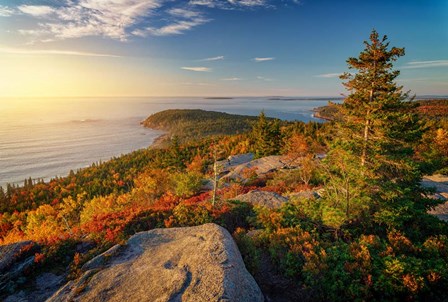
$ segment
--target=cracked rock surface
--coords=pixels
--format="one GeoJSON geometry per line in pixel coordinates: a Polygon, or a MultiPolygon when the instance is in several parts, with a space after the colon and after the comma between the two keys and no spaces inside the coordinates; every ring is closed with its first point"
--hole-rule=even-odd
{"type": "Polygon", "coordinates": [[[263,301],[263,296],[253,277],[247,272],[238,249],[231,236],[226,230],[216,224],[206,224],[201,226],[181,228],[159,229],[138,233],[129,239],[126,245],[117,245],[83,265],[84,273],[79,279],[69,282],[56,293],[48,301],[174,301],[263,301]]]}

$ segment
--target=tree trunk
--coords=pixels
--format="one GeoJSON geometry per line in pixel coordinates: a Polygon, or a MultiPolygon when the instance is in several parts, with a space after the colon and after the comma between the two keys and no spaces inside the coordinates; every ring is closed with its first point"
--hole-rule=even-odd
{"type": "MultiPolygon", "coordinates": [[[[370,121],[368,117],[367,118],[365,121],[364,130],[364,137],[361,159],[361,166],[365,166],[366,159],[367,155],[367,148],[369,136],[369,133],[370,121]]],[[[369,115],[369,112],[366,113],[369,115]]]]}
{"type": "MultiPolygon", "coordinates": [[[[361,157],[361,166],[364,167],[366,162],[368,143],[369,138],[370,122],[370,109],[368,109],[366,113],[365,120],[364,128],[363,145],[361,157]]],[[[369,106],[371,106],[373,99],[374,90],[372,88],[370,91],[369,102],[369,106]]],[[[372,85],[373,87],[373,82],[372,85]]]]}
{"type": "Polygon", "coordinates": [[[213,172],[214,170],[213,184],[213,191],[212,204],[214,207],[216,200],[216,195],[218,184],[219,179],[218,178],[218,172],[217,159],[217,155],[216,146],[213,155],[214,159],[213,172]]]}
{"type": "Polygon", "coordinates": [[[349,217],[349,213],[350,201],[349,180],[347,180],[346,183],[346,218],[348,221],[349,217]]]}
{"type": "Polygon", "coordinates": [[[214,172],[213,187],[213,191],[212,204],[214,207],[216,200],[216,194],[218,185],[217,168],[216,160],[215,158],[214,167],[214,172]]]}

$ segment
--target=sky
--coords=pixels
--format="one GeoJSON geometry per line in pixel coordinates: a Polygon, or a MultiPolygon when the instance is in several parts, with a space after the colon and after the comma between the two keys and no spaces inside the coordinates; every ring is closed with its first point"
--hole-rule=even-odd
{"type": "Polygon", "coordinates": [[[395,62],[395,68],[400,70],[399,84],[418,95],[448,95],[448,0],[186,0],[182,1],[166,0],[0,0],[0,97],[154,96],[338,96],[346,93],[338,76],[347,70],[346,58],[357,56],[374,28],[382,35],[387,35],[392,46],[405,47],[406,55],[395,62]]]}

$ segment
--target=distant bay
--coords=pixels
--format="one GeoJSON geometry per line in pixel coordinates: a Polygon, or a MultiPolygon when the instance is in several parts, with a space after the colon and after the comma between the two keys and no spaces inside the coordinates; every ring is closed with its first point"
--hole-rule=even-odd
{"type": "Polygon", "coordinates": [[[66,176],[70,170],[76,170],[90,165],[95,162],[104,161],[119,155],[150,146],[162,132],[143,128],[139,123],[152,113],[168,109],[200,109],[247,115],[258,115],[262,109],[267,116],[288,120],[297,120],[304,121],[317,120],[312,116],[314,108],[326,105],[331,98],[304,98],[256,97],[236,98],[144,97],[134,98],[113,98],[0,98],[0,187],[7,183],[22,184],[25,178],[41,179],[48,180],[56,176],[66,176]]]}

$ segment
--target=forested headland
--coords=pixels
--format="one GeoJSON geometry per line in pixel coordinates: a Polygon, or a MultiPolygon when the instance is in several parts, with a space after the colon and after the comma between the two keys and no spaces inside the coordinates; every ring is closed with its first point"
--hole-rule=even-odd
{"type": "Polygon", "coordinates": [[[443,301],[448,283],[448,224],[427,213],[443,201],[432,198],[434,191],[421,186],[422,175],[435,173],[448,174],[448,100],[411,101],[412,97],[394,82],[399,73],[392,64],[404,54],[404,49],[389,46],[387,38],[373,31],[359,57],[347,59],[351,72],[342,76],[349,95],[337,109],[338,117],[323,123],[286,122],[268,118],[262,113],[254,118],[197,110],[172,110],[153,115],[144,122],[145,126],[170,131],[170,136],[163,147],[140,150],[45,182],[25,181],[24,186],[9,186],[0,192],[0,244],[5,245],[27,240],[37,247],[32,270],[24,277],[1,288],[1,298],[22,288],[33,287],[33,276],[43,272],[54,272],[72,280],[80,275],[80,267],[94,256],[137,232],[151,229],[190,226],[214,222],[232,232],[246,265],[266,295],[290,301],[405,300],[443,301]],[[222,164],[229,156],[252,153],[256,159],[278,154],[286,162],[296,164],[279,168],[260,175],[252,168],[241,170],[241,179],[226,178],[222,164]],[[238,200],[238,196],[254,190],[276,193],[288,199],[281,206],[269,208],[238,200]]]}
{"type": "MultiPolygon", "coordinates": [[[[142,125],[149,128],[167,131],[169,133],[164,137],[172,140],[175,139],[184,142],[190,140],[198,139],[213,135],[228,135],[242,133],[249,131],[257,118],[252,116],[245,116],[212,111],[208,111],[197,109],[173,109],[156,113],[150,116],[142,122],[142,125]]],[[[267,118],[271,120],[272,118],[267,118]]]]}

